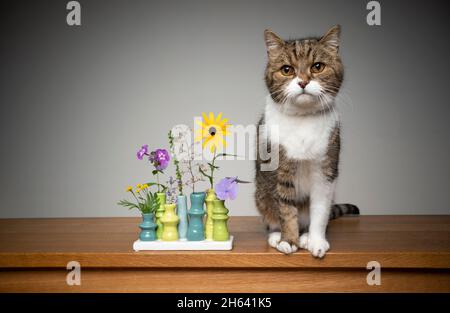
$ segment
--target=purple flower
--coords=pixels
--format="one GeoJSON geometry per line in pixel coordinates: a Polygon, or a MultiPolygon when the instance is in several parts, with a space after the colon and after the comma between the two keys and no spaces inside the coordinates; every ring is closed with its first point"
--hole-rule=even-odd
{"type": "Polygon", "coordinates": [[[149,160],[153,165],[155,162],[155,153],[153,150],[149,155],[149,160]]]}
{"type": "Polygon", "coordinates": [[[144,155],[148,155],[148,145],[144,145],[138,150],[137,154],[137,158],[140,160],[142,160],[144,156],[144,155]]]}
{"type": "Polygon", "coordinates": [[[156,149],[155,151],[151,153],[149,159],[154,165],[157,170],[161,171],[167,168],[169,164],[170,158],[170,156],[167,150],[163,149],[156,149]]]}
{"type": "Polygon", "coordinates": [[[217,197],[221,200],[225,200],[228,198],[232,200],[236,199],[238,188],[237,177],[232,177],[228,178],[224,178],[220,180],[218,184],[216,184],[215,189],[217,197]]]}

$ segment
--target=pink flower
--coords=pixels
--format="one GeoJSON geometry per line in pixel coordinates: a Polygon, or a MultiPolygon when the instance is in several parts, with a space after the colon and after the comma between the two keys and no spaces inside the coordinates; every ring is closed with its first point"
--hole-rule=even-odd
{"type": "Polygon", "coordinates": [[[144,156],[144,155],[148,155],[148,145],[144,145],[138,150],[137,154],[137,158],[140,160],[142,160],[144,156]]]}
{"type": "Polygon", "coordinates": [[[153,164],[157,170],[161,171],[167,168],[169,164],[170,158],[170,156],[167,150],[163,149],[157,149],[151,153],[149,157],[149,159],[153,164]]]}

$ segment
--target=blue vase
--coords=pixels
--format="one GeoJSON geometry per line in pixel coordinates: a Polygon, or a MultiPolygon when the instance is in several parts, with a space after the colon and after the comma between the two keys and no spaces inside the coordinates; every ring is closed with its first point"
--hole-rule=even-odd
{"type": "Polygon", "coordinates": [[[204,230],[203,219],[205,212],[204,210],[205,192],[195,192],[190,194],[191,206],[189,212],[189,221],[187,237],[188,241],[200,241],[205,239],[204,230]]]}
{"type": "Polygon", "coordinates": [[[178,230],[179,238],[180,239],[186,239],[187,237],[188,226],[187,207],[187,199],[186,195],[178,195],[177,200],[177,214],[179,218],[178,230]]]}
{"type": "Polygon", "coordinates": [[[141,229],[140,236],[139,234],[139,239],[142,241],[152,241],[157,240],[155,228],[156,230],[156,225],[154,222],[154,214],[152,213],[143,213],[142,216],[143,220],[141,224],[139,226],[141,229]]]}

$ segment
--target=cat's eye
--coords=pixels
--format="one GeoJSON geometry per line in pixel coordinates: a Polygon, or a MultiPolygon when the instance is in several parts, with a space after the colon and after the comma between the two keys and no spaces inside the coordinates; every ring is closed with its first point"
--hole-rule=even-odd
{"type": "Polygon", "coordinates": [[[282,66],[280,70],[282,75],[287,76],[292,76],[294,73],[294,68],[288,65],[283,65],[285,66],[282,66]]]}
{"type": "Polygon", "coordinates": [[[311,67],[311,72],[314,73],[319,73],[323,71],[325,67],[325,64],[320,62],[318,62],[314,63],[311,67]]]}

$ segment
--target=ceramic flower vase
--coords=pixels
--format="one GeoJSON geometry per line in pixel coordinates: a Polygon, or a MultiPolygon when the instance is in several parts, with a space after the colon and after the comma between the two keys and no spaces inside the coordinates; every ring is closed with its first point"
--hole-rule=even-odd
{"type": "Polygon", "coordinates": [[[214,205],[212,218],[213,220],[213,240],[218,241],[225,241],[229,239],[229,234],[227,225],[228,215],[228,210],[224,204],[225,200],[213,200],[214,205]]]}
{"type": "Polygon", "coordinates": [[[187,237],[188,241],[200,241],[205,239],[204,232],[203,219],[205,212],[204,210],[205,192],[195,192],[190,194],[191,206],[188,214],[189,216],[189,221],[187,237]]]}
{"type": "Polygon", "coordinates": [[[175,212],[176,204],[172,203],[168,204],[165,204],[165,211],[163,215],[160,219],[163,225],[163,230],[161,238],[164,241],[174,241],[178,240],[178,231],[177,227],[179,220],[179,218],[175,212]]]}
{"type": "Polygon", "coordinates": [[[157,239],[161,239],[162,237],[163,229],[163,225],[161,221],[161,217],[163,216],[165,209],[164,204],[165,206],[166,200],[166,194],[158,191],[157,196],[160,205],[159,206],[156,210],[156,215],[155,213],[157,227],[156,232],[157,239]]]}
{"type": "Polygon", "coordinates": [[[183,240],[188,238],[187,237],[188,226],[187,207],[187,199],[186,195],[178,195],[177,200],[177,212],[179,219],[178,227],[178,231],[179,239],[183,240]]]}
{"type": "Polygon", "coordinates": [[[142,222],[139,226],[141,230],[139,237],[140,241],[152,241],[156,240],[156,235],[155,228],[156,230],[156,225],[154,222],[154,214],[152,213],[143,213],[142,216],[142,222]]]}
{"type": "Polygon", "coordinates": [[[212,217],[214,204],[213,201],[218,199],[217,198],[214,189],[208,189],[205,201],[206,205],[206,213],[207,215],[205,225],[205,239],[208,240],[213,240],[213,221],[212,217]]]}

